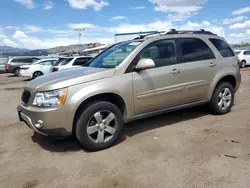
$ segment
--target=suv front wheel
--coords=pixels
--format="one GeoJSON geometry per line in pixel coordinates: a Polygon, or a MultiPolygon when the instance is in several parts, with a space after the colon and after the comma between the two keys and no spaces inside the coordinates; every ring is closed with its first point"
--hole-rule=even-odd
{"type": "Polygon", "coordinates": [[[228,113],[231,109],[233,105],[234,101],[234,97],[235,93],[233,88],[231,84],[227,82],[221,82],[216,88],[213,95],[209,105],[212,112],[212,113],[216,114],[221,115],[228,113]]]}
{"type": "Polygon", "coordinates": [[[117,140],[123,127],[124,122],[123,121],[123,117],[121,111],[113,104],[108,102],[98,101],[100,102],[95,102],[88,105],[80,114],[76,123],[75,133],[77,138],[84,148],[93,151],[101,150],[109,147],[113,145],[117,140]]]}

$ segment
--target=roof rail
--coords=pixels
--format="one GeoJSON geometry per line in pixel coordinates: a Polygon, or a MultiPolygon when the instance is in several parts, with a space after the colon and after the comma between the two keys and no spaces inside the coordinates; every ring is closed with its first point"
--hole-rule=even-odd
{"type": "Polygon", "coordinates": [[[165,33],[167,31],[154,31],[156,32],[152,32],[148,34],[144,35],[138,35],[140,36],[133,39],[133,40],[140,39],[144,39],[145,37],[157,34],[161,35],[161,33],[165,33]]]}
{"type": "Polygon", "coordinates": [[[175,29],[170,29],[170,31],[165,34],[202,34],[213,35],[217,35],[209,31],[203,30],[205,29],[195,30],[184,30],[180,31],[182,30],[179,31],[175,29]]]}

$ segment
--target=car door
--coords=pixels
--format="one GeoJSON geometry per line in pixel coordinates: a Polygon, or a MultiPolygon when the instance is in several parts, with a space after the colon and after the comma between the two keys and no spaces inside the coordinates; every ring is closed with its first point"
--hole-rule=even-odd
{"type": "Polygon", "coordinates": [[[183,92],[184,88],[185,78],[181,76],[181,73],[179,72],[178,57],[175,40],[171,39],[166,39],[153,42],[147,46],[140,52],[136,58],[136,63],[141,59],[148,58],[153,60],[155,64],[155,68],[148,69],[139,71],[135,71],[132,73],[133,77],[134,99],[134,103],[135,113],[139,114],[144,112],[151,111],[179,104],[183,102],[185,96],[183,92]]]}
{"type": "Polygon", "coordinates": [[[180,77],[181,80],[185,80],[185,90],[184,95],[185,103],[193,102],[202,100],[206,100],[207,96],[209,92],[210,86],[214,78],[218,68],[217,63],[215,56],[210,48],[206,42],[198,38],[181,38],[177,40],[180,51],[181,58],[180,61],[179,68],[181,72],[180,77]]]}

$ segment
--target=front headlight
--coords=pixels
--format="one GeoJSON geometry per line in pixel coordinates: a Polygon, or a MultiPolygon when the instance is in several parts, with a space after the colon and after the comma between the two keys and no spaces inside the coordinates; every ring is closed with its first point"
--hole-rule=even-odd
{"type": "Polygon", "coordinates": [[[59,105],[63,105],[65,103],[66,99],[67,92],[67,88],[63,88],[65,89],[60,89],[51,91],[41,92],[37,92],[34,99],[32,104],[36,106],[43,107],[54,107],[59,105]]]}

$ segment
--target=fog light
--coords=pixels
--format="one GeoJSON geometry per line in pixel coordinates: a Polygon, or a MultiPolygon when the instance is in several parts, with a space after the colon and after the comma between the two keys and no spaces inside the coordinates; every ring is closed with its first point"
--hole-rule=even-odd
{"type": "Polygon", "coordinates": [[[35,127],[39,129],[43,128],[44,125],[42,120],[38,120],[35,125],[35,127]]]}

